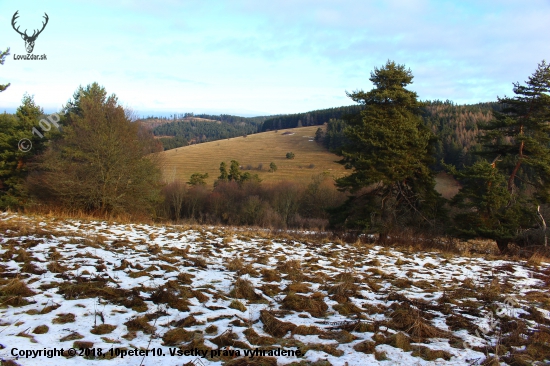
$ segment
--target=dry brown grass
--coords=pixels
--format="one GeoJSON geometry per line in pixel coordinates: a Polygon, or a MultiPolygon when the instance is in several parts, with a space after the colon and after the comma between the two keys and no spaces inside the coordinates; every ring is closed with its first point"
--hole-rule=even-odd
{"type": "Polygon", "coordinates": [[[186,317],[177,321],[174,321],[169,324],[176,327],[188,327],[200,324],[193,315],[190,315],[186,317]]]}
{"type": "Polygon", "coordinates": [[[85,337],[77,332],[73,332],[65,336],[60,339],[61,342],[70,341],[81,339],[82,339],[85,337]]]}
{"type": "Polygon", "coordinates": [[[229,295],[235,298],[246,299],[250,301],[257,301],[263,299],[263,297],[255,292],[255,289],[250,281],[242,278],[238,278],[235,283],[229,295]]]}
{"type": "Polygon", "coordinates": [[[323,331],[317,327],[316,326],[312,326],[300,325],[295,328],[292,332],[292,334],[305,335],[319,335],[323,333],[323,331]]]}
{"type": "Polygon", "coordinates": [[[230,303],[229,307],[240,311],[243,312],[244,312],[247,310],[246,306],[239,301],[238,300],[234,300],[230,303]]]}
{"type": "Polygon", "coordinates": [[[345,302],[333,306],[334,311],[335,310],[342,315],[347,316],[353,314],[359,314],[363,312],[363,310],[355,305],[351,302],[345,302]]]}
{"type": "Polygon", "coordinates": [[[301,266],[301,261],[297,260],[289,260],[285,261],[283,260],[277,265],[277,269],[282,273],[287,274],[286,279],[293,281],[303,281],[304,277],[301,266]]]}
{"type": "Polygon", "coordinates": [[[243,333],[250,344],[255,345],[263,346],[272,345],[276,342],[275,338],[266,336],[261,336],[252,328],[247,328],[243,333]]]}
{"type": "Polygon", "coordinates": [[[289,331],[292,332],[296,327],[296,325],[292,323],[280,321],[267,310],[260,310],[260,319],[263,324],[263,328],[265,332],[277,338],[281,338],[286,335],[289,331]]]}
{"type": "Polygon", "coordinates": [[[345,330],[342,330],[338,331],[333,331],[325,332],[318,337],[321,339],[333,339],[337,341],[338,343],[342,344],[346,343],[350,343],[357,339],[357,337],[353,335],[349,332],[345,330]]]}
{"type": "Polygon", "coordinates": [[[13,259],[14,261],[19,262],[28,262],[32,259],[34,259],[29,255],[27,251],[22,248],[20,248],[14,253],[17,254],[13,259]]]}
{"type": "Polygon", "coordinates": [[[178,310],[183,311],[189,311],[189,302],[187,298],[192,294],[192,292],[181,286],[175,281],[168,281],[168,282],[156,289],[150,296],[150,300],[156,304],[166,304],[171,307],[178,310]]]}
{"type": "Polygon", "coordinates": [[[430,322],[423,317],[421,311],[415,308],[405,301],[400,303],[395,303],[390,307],[393,311],[390,315],[391,319],[388,325],[394,329],[405,331],[417,341],[429,338],[441,337],[445,335],[444,331],[431,325],[430,322]]]}
{"type": "Polygon", "coordinates": [[[3,361],[2,362],[2,366],[20,366],[22,365],[12,360],[5,360],[3,361]]]}
{"type": "Polygon", "coordinates": [[[28,304],[30,302],[25,298],[35,295],[35,292],[28,288],[25,282],[17,278],[7,281],[0,281],[0,307],[7,306],[23,306],[28,304]]]}
{"type": "Polygon", "coordinates": [[[311,286],[309,283],[297,282],[293,282],[288,285],[283,291],[286,293],[291,293],[289,292],[298,293],[306,293],[310,292],[311,286]]]}
{"type": "Polygon", "coordinates": [[[399,332],[395,334],[386,339],[386,342],[394,347],[399,348],[406,352],[410,351],[411,349],[411,340],[408,336],[401,332],[399,332]]]}
{"type": "Polygon", "coordinates": [[[366,340],[361,342],[357,344],[353,347],[356,351],[368,354],[372,354],[375,350],[376,344],[375,342],[366,340]]]}
{"type": "Polygon", "coordinates": [[[281,291],[280,287],[277,285],[264,284],[258,288],[266,295],[270,297],[272,297],[280,293],[281,291]]]}
{"type": "Polygon", "coordinates": [[[281,281],[281,277],[278,271],[270,269],[264,268],[261,271],[262,276],[264,281],[269,282],[279,282],[281,281]]]}
{"type": "MultiPolygon", "coordinates": [[[[439,350],[433,350],[429,348],[424,346],[416,345],[412,353],[412,356],[420,357],[427,361],[433,361],[437,359],[443,359],[449,361],[453,355],[447,351],[439,350]]],[[[501,364],[497,362],[497,365],[501,364]]]]}
{"type": "Polygon", "coordinates": [[[235,272],[240,270],[244,265],[244,261],[238,256],[235,257],[235,258],[230,261],[226,264],[226,268],[230,271],[234,271],[235,272]]]}
{"type": "Polygon", "coordinates": [[[536,252],[531,255],[527,261],[527,265],[531,267],[537,268],[541,266],[543,262],[550,263],[550,259],[546,257],[546,256],[539,252],[536,252]]]}
{"type": "Polygon", "coordinates": [[[243,266],[237,271],[237,275],[240,276],[248,275],[254,277],[258,277],[259,275],[258,271],[255,269],[251,263],[248,263],[243,266]]]}
{"type": "Polygon", "coordinates": [[[49,331],[49,327],[46,325],[42,325],[35,327],[35,329],[33,331],[34,334],[44,334],[48,332],[49,331]]]}
{"type": "Polygon", "coordinates": [[[217,326],[212,324],[205,328],[205,333],[208,334],[216,334],[218,332],[218,328],[217,326]]]}
{"type": "Polygon", "coordinates": [[[324,297],[323,293],[315,293],[309,297],[298,295],[293,293],[289,293],[282,301],[281,304],[283,309],[298,311],[302,312],[303,311],[310,313],[313,317],[323,317],[328,309],[328,305],[323,301],[324,297]]]}
{"type": "Polygon", "coordinates": [[[106,324],[102,324],[100,325],[94,326],[90,332],[90,333],[98,335],[108,334],[112,332],[117,327],[114,325],[106,324]]]}
{"type": "Polygon", "coordinates": [[[215,344],[220,348],[225,347],[234,347],[242,349],[250,349],[251,347],[247,344],[241,341],[238,341],[238,335],[231,331],[227,331],[214,338],[210,338],[209,341],[215,344]]]}
{"type": "Polygon", "coordinates": [[[184,342],[189,342],[194,337],[194,333],[186,330],[182,328],[176,328],[168,331],[162,336],[163,341],[164,341],[163,345],[168,346],[176,346],[184,342]]]}
{"type": "Polygon", "coordinates": [[[461,329],[465,329],[468,330],[472,335],[478,327],[474,324],[468,319],[459,314],[452,314],[446,318],[446,323],[452,331],[457,331],[461,329]]]}
{"type": "Polygon", "coordinates": [[[192,280],[195,276],[192,274],[182,272],[178,274],[177,279],[183,284],[190,285],[192,284],[192,280]]]}
{"type": "Polygon", "coordinates": [[[479,295],[475,296],[480,300],[487,302],[494,302],[498,300],[502,297],[502,291],[500,283],[498,277],[496,277],[488,284],[484,285],[477,289],[476,293],[479,295]]]}
{"type": "Polygon", "coordinates": [[[88,349],[93,348],[94,344],[93,342],[85,341],[75,341],[73,344],[73,348],[80,349],[88,349]]]}
{"type": "Polygon", "coordinates": [[[56,319],[55,317],[52,321],[52,323],[57,324],[63,324],[75,322],[75,315],[71,313],[62,313],[60,314],[56,314],[56,319]]]}
{"type": "Polygon", "coordinates": [[[350,298],[356,295],[359,288],[353,282],[349,280],[345,282],[336,283],[338,284],[328,286],[325,288],[331,299],[336,301],[342,304],[343,303],[349,302],[350,298]]]}
{"type": "Polygon", "coordinates": [[[193,335],[193,339],[188,343],[186,343],[178,347],[180,349],[183,351],[188,350],[190,351],[194,349],[198,349],[202,351],[206,351],[208,352],[213,348],[211,348],[204,344],[204,338],[201,334],[195,333],[193,335]]]}
{"type": "Polygon", "coordinates": [[[148,323],[149,320],[148,320],[147,316],[137,316],[130,318],[127,322],[123,323],[127,326],[128,331],[133,332],[141,331],[146,334],[152,334],[154,333],[156,328],[148,323]]]}
{"type": "Polygon", "coordinates": [[[319,351],[324,352],[333,356],[338,357],[342,356],[344,353],[344,351],[338,348],[338,344],[324,344],[312,343],[308,343],[304,347],[300,347],[301,352],[304,354],[309,350],[319,351]]]}
{"type": "Polygon", "coordinates": [[[50,272],[55,273],[62,274],[66,272],[68,268],[56,261],[52,261],[48,263],[47,268],[50,272]]]}
{"type": "Polygon", "coordinates": [[[107,285],[105,281],[100,280],[77,283],[73,283],[67,282],[59,285],[58,293],[63,294],[65,299],[70,300],[84,298],[92,298],[99,297],[117,304],[125,306],[139,312],[147,311],[147,306],[139,293],[139,289],[126,290],[124,289],[116,289],[107,285]]]}
{"type": "Polygon", "coordinates": [[[376,361],[381,361],[388,360],[387,355],[385,351],[375,351],[374,353],[376,361]]]}
{"type": "Polygon", "coordinates": [[[41,270],[31,262],[25,262],[21,268],[21,272],[26,273],[40,275],[46,272],[45,270],[41,270]]]}
{"type": "Polygon", "coordinates": [[[165,176],[185,182],[189,180],[192,173],[198,172],[210,174],[207,183],[210,187],[219,175],[219,164],[223,161],[237,160],[243,166],[249,165],[256,166],[261,162],[264,167],[262,171],[253,171],[252,173],[258,173],[261,179],[266,182],[275,182],[285,180],[303,182],[309,182],[312,176],[320,174],[327,170],[336,176],[341,176],[346,171],[342,165],[335,163],[336,156],[325,149],[320,145],[310,140],[319,126],[309,126],[291,130],[295,135],[282,135],[287,130],[282,130],[278,132],[268,132],[250,135],[246,138],[239,137],[194,145],[166,151],[161,154],[166,158],[165,176]],[[270,162],[274,162],[279,169],[273,173],[268,172],[270,162]],[[286,159],[285,155],[289,151],[295,152],[295,159],[286,159]],[[313,169],[306,168],[313,162],[315,166],[313,169]]]}

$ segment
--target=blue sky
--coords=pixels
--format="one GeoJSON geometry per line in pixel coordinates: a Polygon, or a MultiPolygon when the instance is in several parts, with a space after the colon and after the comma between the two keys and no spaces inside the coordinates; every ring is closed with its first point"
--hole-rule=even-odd
{"type": "Polygon", "coordinates": [[[542,59],[550,60],[550,0],[510,1],[443,1],[403,0],[399,1],[339,0],[236,0],[226,1],[204,0],[133,0],[111,1],[103,0],[49,1],[3,0],[0,4],[0,48],[11,47],[11,54],[0,68],[0,83],[11,82],[11,86],[0,95],[0,110],[11,110],[19,105],[25,92],[34,95],[36,102],[48,111],[58,110],[79,86],[96,81],[118,96],[121,104],[135,110],[138,114],[184,112],[248,115],[291,113],[353,104],[344,92],[373,88],[368,79],[373,68],[382,66],[389,59],[410,67],[415,79],[409,89],[416,91],[421,99],[449,99],[461,104],[496,100],[496,96],[512,95],[512,82],[527,80],[542,59]],[[11,18],[18,9],[20,16],[17,23],[21,30],[40,28],[44,11],[49,15],[49,23],[36,42],[34,54],[47,54],[47,61],[13,60],[14,55],[26,54],[23,39],[12,29],[11,18]]]}

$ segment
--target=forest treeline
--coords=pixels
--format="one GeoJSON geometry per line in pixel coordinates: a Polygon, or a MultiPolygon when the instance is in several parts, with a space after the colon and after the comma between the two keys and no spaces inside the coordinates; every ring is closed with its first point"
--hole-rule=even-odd
{"type": "Polygon", "coordinates": [[[235,137],[256,133],[258,126],[255,124],[247,122],[240,122],[235,124],[229,123],[201,121],[199,120],[191,120],[187,121],[179,121],[158,126],[153,129],[153,133],[157,136],[172,136],[170,137],[159,137],[162,142],[165,150],[191,144],[206,142],[235,137]]]}
{"type": "MultiPolygon", "coordinates": [[[[174,115],[175,121],[157,126],[153,129],[154,135],[159,136],[165,150],[171,149],[196,143],[200,143],[241,136],[265,131],[316,125],[326,125],[326,131],[319,131],[315,139],[331,151],[337,152],[346,142],[344,130],[345,124],[343,119],[346,115],[359,113],[363,108],[359,105],[310,111],[310,112],[272,117],[254,117],[250,118],[228,115],[215,115],[187,113],[180,115],[174,115]],[[207,119],[221,123],[215,123],[193,118],[207,119]]],[[[501,107],[497,102],[491,102],[468,105],[458,105],[449,100],[445,101],[424,101],[421,109],[423,122],[438,138],[435,155],[437,168],[442,170],[441,161],[458,166],[469,165],[473,164],[478,158],[475,153],[479,150],[476,139],[479,133],[479,125],[490,121],[493,117],[493,111],[500,111],[501,107]]]]}
{"type": "MultiPolygon", "coordinates": [[[[479,126],[490,122],[493,118],[493,111],[501,111],[501,105],[495,102],[481,103],[470,105],[457,105],[450,101],[424,101],[421,111],[423,123],[438,137],[434,147],[435,169],[444,170],[442,162],[460,167],[471,165],[480,158],[476,153],[480,151],[481,147],[477,141],[480,131],[479,126]]],[[[346,124],[343,119],[331,119],[327,122],[326,129],[319,129],[315,137],[316,141],[322,144],[332,152],[339,153],[342,146],[349,142],[344,131],[346,124]]]]}
{"type": "Polygon", "coordinates": [[[264,132],[273,130],[286,129],[307,126],[321,125],[327,122],[331,119],[340,119],[347,114],[354,114],[360,112],[364,107],[357,105],[352,105],[350,106],[345,106],[312,111],[303,113],[293,114],[273,117],[264,121],[259,130],[260,132],[264,132]]]}
{"type": "Polygon", "coordinates": [[[159,137],[165,150],[176,148],[187,145],[247,135],[258,132],[263,122],[272,116],[243,117],[225,114],[217,115],[188,113],[178,114],[175,113],[169,117],[161,117],[149,116],[137,121],[152,127],[154,135],[159,137]]]}

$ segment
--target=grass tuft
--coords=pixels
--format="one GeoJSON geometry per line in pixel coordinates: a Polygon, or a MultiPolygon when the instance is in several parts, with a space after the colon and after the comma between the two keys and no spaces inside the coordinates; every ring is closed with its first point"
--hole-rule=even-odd
{"type": "Polygon", "coordinates": [[[164,334],[162,338],[164,342],[163,345],[166,346],[176,346],[184,342],[188,342],[192,340],[195,334],[186,330],[182,328],[176,328],[168,331],[164,334]]]}
{"type": "Polygon", "coordinates": [[[147,316],[141,316],[137,317],[138,316],[130,318],[127,322],[123,323],[127,326],[128,331],[133,332],[141,331],[146,334],[152,334],[154,333],[156,328],[148,323],[148,319],[147,316]]]}
{"type": "Polygon", "coordinates": [[[57,314],[56,317],[52,321],[53,324],[63,324],[75,322],[75,315],[71,313],[60,313],[62,314],[57,314]]]}
{"type": "Polygon", "coordinates": [[[237,300],[233,300],[230,304],[229,307],[240,311],[243,312],[244,312],[247,310],[246,306],[241,303],[241,302],[237,300]]]}
{"type": "Polygon", "coordinates": [[[238,278],[235,283],[231,291],[230,292],[230,296],[241,299],[246,299],[250,301],[257,301],[263,299],[263,297],[255,292],[255,289],[250,281],[242,278],[238,278]]]}
{"type": "Polygon", "coordinates": [[[98,335],[108,334],[112,332],[117,327],[114,325],[106,324],[102,324],[100,325],[94,326],[90,332],[90,333],[98,335]]]}
{"type": "Polygon", "coordinates": [[[40,325],[36,327],[35,328],[33,331],[34,334],[44,334],[48,332],[49,331],[49,327],[46,325],[40,325]]]}
{"type": "Polygon", "coordinates": [[[309,297],[298,295],[293,293],[289,293],[282,301],[282,308],[285,309],[297,311],[304,311],[309,313],[315,317],[323,317],[328,309],[328,305],[323,301],[324,295],[320,293],[316,293],[309,297]]]}
{"type": "Polygon", "coordinates": [[[292,332],[296,329],[296,325],[292,323],[280,321],[267,310],[260,310],[260,319],[263,324],[263,328],[265,332],[277,338],[281,338],[286,335],[289,331],[292,332]]]}

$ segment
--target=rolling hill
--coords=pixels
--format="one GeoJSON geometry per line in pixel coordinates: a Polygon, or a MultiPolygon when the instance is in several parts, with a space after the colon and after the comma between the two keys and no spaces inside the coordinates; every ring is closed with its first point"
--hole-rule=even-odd
{"type": "Polygon", "coordinates": [[[175,179],[186,182],[193,173],[209,173],[207,184],[212,185],[219,175],[219,165],[223,161],[229,164],[231,160],[237,160],[244,169],[249,165],[254,168],[250,173],[259,175],[264,182],[273,182],[285,180],[304,182],[309,182],[312,176],[326,172],[337,178],[345,174],[345,168],[335,162],[340,158],[329,152],[320,145],[313,141],[313,137],[319,125],[293,129],[265,132],[243,137],[239,137],[192,145],[166,151],[161,154],[165,159],[164,173],[169,182],[175,179]],[[270,162],[274,162],[279,169],[273,173],[268,172],[270,162]],[[290,160],[285,157],[287,152],[294,152],[295,158],[290,160]],[[257,170],[258,164],[263,164],[262,170],[257,170]]]}
{"type": "MultiPolygon", "coordinates": [[[[335,178],[351,173],[338,163],[339,156],[329,152],[321,145],[313,141],[314,132],[321,126],[310,126],[297,128],[266,132],[251,135],[187,146],[165,151],[161,153],[164,158],[164,174],[168,182],[176,180],[187,182],[193,173],[209,173],[207,184],[211,187],[219,175],[219,165],[224,160],[229,166],[230,160],[237,160],[245,171],[259,175],[263,182],[293,181],[308,184],[313,176],[326,172],[335,178]],[[268,171],[270,162],[274,162],[278,168],[273,174],[268,171]],[[286,158],[286,152],[294,152],[296,158],[290,159],[286,158]],[[257,170],[258,164],[263,164],[262,170],[257,170]],[[245,170],[250,165],[253,170],[245,170]]],[[[436,188],[445,198],[449,198],[458,192],[458,184],[454,179],[444,173],[440,173],[436,179],[436,188]]]]}

